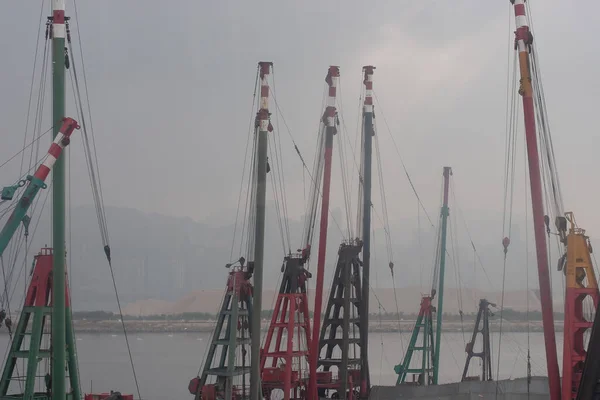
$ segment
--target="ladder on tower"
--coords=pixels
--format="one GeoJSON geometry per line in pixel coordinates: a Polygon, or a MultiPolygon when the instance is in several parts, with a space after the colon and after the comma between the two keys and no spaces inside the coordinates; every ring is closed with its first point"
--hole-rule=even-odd
{"type": "Polygon", "coordinates": [[[244,383],[249,382],[250,366],[248,348],[251,344],[252,337],[250,327],[253,288],[249,280],[252,274],[252,266],[244,267],[245,260],[241,257],[239,266],[229,266],[231,270],[228,276],[225,295],[218,316],[215,330],[212,337],[208,352],[201,375],[191,380],[188,387],[190,393],[194,395],[196,400],[215,400],[219,398],[232,399],[240,399],[249,397],[249,391],[244,383]],[[234,382],[235,378],[241,378],[242,383],[234,382]]]}
{"type": "Polygon", "coordinates": [[[431,296],[423,296],[421,302],[419,313],[413,329],[410,342],[402,364],[395,365],[394,369],[398,376],[396,384],[399,385],[407,383],[421,385],[428,385],[432,384],[433,374],[433,355],[435,349],[433,327],[433,315],[434,309],[431,296]],[[412,363],[415,352],[420,352],[421,356],[416,366],[412,363]],[[408,379],[410,377],[414,378],[412,380],[408,379]]]}
{"type": "Polygon", "coordinates": [[[319,341],[319,356],[318,365],[321,369],[317,374],[317,386],[321,395],[335,388],[338,398],[355,398],[358,394],[353,391],[360,381],[361,354],[360,325],[362,305],[362,284],[361,269],[362,263],[358,257],[362,249],[362,243],[359,239],[339,245],[338,258],[321,331],[319,341]],[[342,396],[343,392],[351,394],[342,396]]]}
{"type": "Polygon", "coordinates": [[[307,259],[308,251],[302,253],[286,256],[283,267],[283,276],[271,321],[261,355],[261,379],[264,396],[268,398],[273,391],[277,389],[283,392],[284,400],[305,398],[308,380],[308,345],[310,341],[310,324],[306,282],[312,275],[303,267],[307,259]]]}
{"type": "MultiPolygon", "coordinates": [[[[51,248],[42,248],[39,254],[35,256],[31,280],[16,328],[12,334],[12,342],[0,383],[0,399],[22,399],[51,400],[52,396],[50,372],[46,373],[44,377],[46,391],[41,392],[35,391],[39,365],[42,360],[50,360],[51,353],[49,341],[42,340],[49,334],[47,328],[52,317],[52,286],[53,252],[51,248]],[[26,360],[25,376],[19,376],[17,366],[18,360],[26,360]],[[21,383],[22,387],[19,391],[17,381],[21,383]]],[[[67,366],[70,372],[77,368],[76,352],[73,333],[73,329],[67,329],[66,334],[67,344],[66,348],[67,366]]],[[[74,374],[70,373],[70,382],[72,390],[78,383],[75,379],[74,374]]],[[[70,303],[68,286],[66,286],[65,303],[68,308],[70,303]]],[[[71,315],[67,314],[67,326],[71,327],[71,315]]],[[[67,399],[74,398],[73,393],[68,391],[67,399]]],[[[64,285],[69,285],[67,280],[64,285]]]]}

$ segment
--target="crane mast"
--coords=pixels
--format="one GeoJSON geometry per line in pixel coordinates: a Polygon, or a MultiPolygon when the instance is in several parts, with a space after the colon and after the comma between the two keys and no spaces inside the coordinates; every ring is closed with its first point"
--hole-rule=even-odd
{"type": "Polygon", "coordinates": [[[269,87],[267,79],[272,67],[273,62],[259,62],[259,72],[261,83],[260,108],[257,115],[258,132],[257,155],[256,217],[255,228],[254,273],[253,282],[254,286],[253,299],[253,313],[251,321],[252,332],[256,335],[251,347],[251,400],[258,400],[262,398],[260,387],[260,338],[262,302],[265,222],[267,161],[268,139],[268,132],[273,129],[270,124],[269,99],[269,87]]]}
{"type": "Polygon", "coordinates": [[[437,249],[435,271],[430,293],[422,297],[418,316],[412,332],[410,343],[402,363],[393,368],[398,375],[396,385],[407,383],[408,373],[417,378],[417,382],[421,385],[438,384],[440,349],[441,341],[444,293],[444,287],[446,244],[449,209],[448,205],[450,178],[452,172],[451,167],[443,167],[443,200],[440,215],[441,223],[439,227],[438,240],[439,249],[437,249]],[[413,368],[411,361],[416,351],[421,351],[421,364],[413,368]],[[433,312],[437,312],[436,334],[434,339],[433,318],[433,312]],[[433,301],[437,295],[438,300],[437,310],[433,305],[433,301]],[[421,346],[417,344],[420,333],[422,338],[421,346]]]}
{"type": "Polygon", "coordinates": [[[444,286],[445,268],[446,250],[447,228],[449,212],[448,204],[449,190],[449,180],[451,173],[451,167],[444,167],[443,172],[444,181],[443,198],[443,203],[441,211],[441,221],[442,219],[439,259],[439,272],[438,299],[437,314],[435,347],[433,361],[433,384],[438,384],[440,351],[442,328],[444,294],[444,286]]]}
{"type": "Polygon", "coordinates": [[[333,140],[333,136],[337,133],[335,122],[336,110],[335,106],[337,87],[339,80],[339,67],[335,66],[330,66],[326,80],[329,87],[327,101],[327,105],[323,119],[326,127],[325,132],[325,144],[322,198],[320,224],[319,245],[317,265],[316,289],[313,321],[312,342],[310,349],[310,363],[309,367],[310,375],[309,387],[311,398],[318,399],[317,388],[317,364],[319,357],[319,334],[321,327],[321,313],[323,296],[324,273],[326,253],[330,193],[333,140]]]}
{"type": "Polygon", "coordinates": [[[522,96],[530,180],[536,250],[545,344],[547,368],[551,400],[560,400],[561,396],[560,382],[556,346],[553,311],[546,238],[546,234],[544,230],[544,211],[539,154],[537,142],[534,103],[532,81],[530,66],[530,49],[533,42],[533,36],[529,28],[525,11],[525,0],[510,0],[513,5],[516,23],[516,36],[515,47],[518,52],[520,78],[520,87],[519,92],[522,96]]]}
{"type": "MultiPolygon", "coordinates": [[[[53,174],[52,212],[53,216],[52,238],[53,258],[53,283],[52,294],[54,292],[52,324],[52,384],[53,396],[58,399],[64,399],[66,395],[65,376],[66,331],[72,328],[67,326],[67,314],[65,293],[66,289],[65,275],[66,271],[66,265],[65,193],[65,166],[64,159],[59,159],[55,164],[53,174]]],[[[65,116],[65,72],[66,66],[65,47],[66,32],[65,19],[65,0],[52,0],[51,34],[52,40],[52,88],[53,92],[52,109],[53,133],[54,137],[59,136],[59,123],[65,116]]]]}
{"type": "Polygon", "coordinates": [[[374,120],[373,95],[373,76],[375,67],[370,65],[363,67],[364,74],[365,96],[363,112],[364,134],[364,154],[363,177],[363,200],[362,205],[363,209],[362,238],[363,245],[362,254],[363,273],[362,278],[362,308],[360,316],[361,353],[360,388],[360,398],[367,398],[370,390],[370,378],[368,356],[369,305],[370,270],[371,232],[371,209],[372,205],[371,194],[371,187],[372,181],[371,177],[372,165],[372,138],[375,134],[373,120],[374,120]]]}

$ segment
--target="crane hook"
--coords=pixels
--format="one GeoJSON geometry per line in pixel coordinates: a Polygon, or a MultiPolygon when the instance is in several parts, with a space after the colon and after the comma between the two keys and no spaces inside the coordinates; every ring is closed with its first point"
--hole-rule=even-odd
{"type": "Polygon", "coordinates": [[[508,247],[510,243],[510,239],[507,237],[506,237],[502,240],[502,244],[504,248],[504,254],[506,255],[508,251],[508,247]]]}

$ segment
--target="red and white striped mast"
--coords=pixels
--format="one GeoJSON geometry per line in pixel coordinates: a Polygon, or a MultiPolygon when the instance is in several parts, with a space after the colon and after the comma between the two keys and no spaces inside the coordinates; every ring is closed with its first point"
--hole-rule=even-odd
{"type": "Polygon", "coordinates": [[[63,150],[70,142],[70,137],[74,130],[79,128],[78,122],[71,118],[68,117],[63,119],[62,124],[49,149],[44,160],[35,172],[34,177],[44,182],[63,150]]]}
{"type": "Polygon", "coordinates": [[[319,355],[319,343],[321,324],[321,313],[323,297],[324,272],[326,253],[329,207],[331,175],[333,136],[337,133],[335,121],[336,119],[336,93],[340,74],[338,66],[330,66],[326,77],[326,81],[329,87],[325,112],[323,116],[323,122],[325,126],[325,143],[322,200],[320,227],[319,246],[317,267],[316,288],[312,338],[312,342],[310,349],[309,371],[310,375],[309,384],[310,398],[314,399],[318,399],[316,375],[317,366],[319,355]]]}
{"type": "Polygon", "coordinates": [[[558,367],[551,288],[548,264],[548,259],[544,215],[543,197],[539,156],[536,133],[535,114],[529,53],[533,38],[532,34],[529,28],[525,10],[525,0],[510,0],[514,7],[516,26],[516,36],[515,47],[518,52],[520,71],[520,87],[519,92],[523,98],[523,106],[529,168],[535,238],[542,312],[548,377],[550,389],[550,400],[561,400],[560,376],[558,367]]]}

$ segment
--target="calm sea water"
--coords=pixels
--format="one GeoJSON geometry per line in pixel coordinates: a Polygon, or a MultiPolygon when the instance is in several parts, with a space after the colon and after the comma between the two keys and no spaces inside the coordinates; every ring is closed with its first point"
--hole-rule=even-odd
{"type": "MultiPolygon", "coordinates": [[[[167,400],[192,398],[187,389],[188,381],[197,375],[210,339],[210,334],[130,334],[129,338],[141,392],[142,398],[146,400],[167,400]]],[[[123,335],[99,334],[78,334],[77,342],[82,390],[89,393],[92,389],[96,392],[118,390],[124,393],[133,393],[137,395],[125,342],[123,335]]],[[[392,367],[400,362],[410,337],[406,332],[401,338],[398,334],[386,333],[370,333],[369,354],[372,385],[394,385],[396,377],[392,367]]],[[[501,347],[500,378],[522,377],[526,375],[528,337],[526,333],[509,333],[503,333],[501,347]]],[[[445,333],[443,337],[441,357],[440,381],[451,382],[460,380],[465,360],[465,343],[469,338],[469,332],[464,336],[460,333],[445,333]]],[[[545,370],[544,339],[541,333],[532,333],[529,338],[533,375],[546,375],[545,370]]],[[[498,335],[494,334],[492,339],[493,371],[497,369],[498,335]]],[[[0,338],[0,346],[5,349],[8,344],[8,337],[3,334],[0,338]]],[[[471,368],[471,374],[477,374],[479,369],[471,368]]],[[[480,363],[476,360],[471,364],[478,368],[480,363]]],[[[562,350],[562,342],[556,344],[562,350]]]]}

